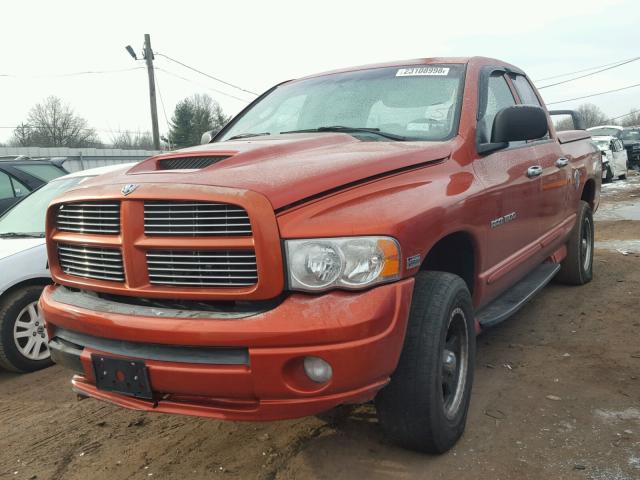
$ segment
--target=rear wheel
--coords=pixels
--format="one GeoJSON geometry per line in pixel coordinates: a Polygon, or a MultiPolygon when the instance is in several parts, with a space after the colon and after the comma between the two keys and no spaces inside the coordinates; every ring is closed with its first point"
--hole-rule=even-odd
{"type": "Polygon", "coordinates": [[[0,367],[17,372],[31,372],[51,365],[47,334],[38,309],[38,302],[43,286],[27,286],[19,289],[9,294],[3,301],[0,307],[0,367]]]}
{"type": "Polygon", "coordinates": [[[594,227],[592,211],[588,203],[584,201],[581,201],[578,209],[576,222],[567,243],[567,255],[561,264],[561,268],[556,279],[563,283],[574,285],[582,285],[591,281],[593,276],[594,232],[594,227]]]}
{"type": "Polygon", "coordinates": [[[472,385],[475,356],[475,333],[473,311],[470,294],[464,281],[458,276],[442,272],[420,272],[417,276],[404,346],[398,366],[389,383],[376,397],[376,406],[381,426],[390,439],[404,447],[423,452],[442,453],[451,448],[464,432],[472,385]]]}

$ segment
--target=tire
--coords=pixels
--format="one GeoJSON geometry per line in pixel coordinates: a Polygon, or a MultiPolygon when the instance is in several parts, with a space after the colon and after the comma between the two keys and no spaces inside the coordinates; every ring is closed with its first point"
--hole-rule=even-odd
{"type": "Polygon", "coordinates": [[[625,180],[627,179],[627,175],[626,174],[622,174],[618,176],[618,179],[621,180],[625,180]]]}
{"type": "Polygon", "coordinates": [[[379,420],[385,434],[394,442],[406,448],[427,453],[443,453],[450,449],[462,435],[465,427],[474,373],[475,357],[475,327],[471,297],[464,281],[458,276],[448,273],[431,271],[417,274],[403,350],[396,370],[387,386],[378,393],[375,400],[379,420]],[[449,351],[457,354],[452,366],[450,355],[445,362],[447,339],[449,338],[449,351]],[[454,334],[459,338],[458,348],[451,344],[454,334]]]}
{"type": "Polygon", "coordinates": [[[561,264],[561,268],[556,278],[562,283],[573,285],[582,285],[591,281],[593,277],[594,230],[592,210],[587,202],[581,201],[578,208],[576,223],[570,234],[567,244],[567,255],[561,264]]]}
{"type": "Polygon", "coordinates": [[[47,345],[47,338],[42,319],[38,316],[37,303],[43,290],[43,286],[27,286],[10,293],[0,304],[0,366],[8,370],[18,372],[30,372],[44,368],[52,364],[47,345]],[[32,348],[27,348],[30,344],[32,348]]]}

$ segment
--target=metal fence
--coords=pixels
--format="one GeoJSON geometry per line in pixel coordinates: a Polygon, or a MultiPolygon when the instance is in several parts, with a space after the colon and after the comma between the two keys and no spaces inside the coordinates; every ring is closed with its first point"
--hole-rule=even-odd
{"type": "Polygon", "coordinates": [[[33,158],[52,157],[66,157],[67,159],[63,165],[67,171],[72,172],[98,167],[123,163],[137,162],[162,152],[151,150],[134,150],[99,148],[75,148],[53,147],[49,148],[39,147],[0,147],[0,156],[23,155],[33,158]]]}

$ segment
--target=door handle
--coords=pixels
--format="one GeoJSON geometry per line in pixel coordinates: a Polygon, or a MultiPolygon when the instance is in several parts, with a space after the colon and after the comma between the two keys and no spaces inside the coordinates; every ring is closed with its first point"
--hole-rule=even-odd
{"type": "Polygon", "coordinates": [[[527,173],[527,177],[532,178],[536,177],[542,174],[543,170],[544,169],[540,166],[532,166],[528,168],[527,173]]]}
{"type": "Polygon", "coordinates": [[[568,159],[564,158],[558,158],[560,159],[556,160],[555,164],[557,168],[561,168],[566,167],[569,163],[568,159]]]}

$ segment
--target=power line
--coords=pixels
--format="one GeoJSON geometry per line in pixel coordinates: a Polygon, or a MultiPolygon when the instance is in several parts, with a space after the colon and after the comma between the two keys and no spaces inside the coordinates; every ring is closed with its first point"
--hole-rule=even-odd
{"type": "Polygon", "coordinates": [[[95,71],[91,70],[76,72],[57,74],[35,75],[24,75],[4,74],[0,74],[0,77],[21,78],[57,78],[77,76],[88,75],[106,74],[126,72],[137,70],[144,69],[144,67],[135,67],[131,68],[110,70],[101,70],[95,71]]]}
{"type": "Polygon", "coordinates": [[[619,67],[635,61],[640,60],[640,57],[636,57],[634,58],[618,64],[589,73],[576,77],[565,80],[551,84],[545,85],[537,88],[538,90],[550,87],[567,83],[572,82],[579,79],[598,74],[599,73],[619,67]]]}
{"type": "Polygon", "coordinates": [[[253,92],[236,85],[213,76],[186,64],[170,57],[164,54],[155,52],[155,55],[161,56],[182,66],[214,80],[236,89],[250,94],[255,96],[259,95],[257,93],[253,92]]]}
{"type": "Polygon", "coordinates": [[[616,120],[627,116],[634,115],[640,115],[640,110],[636,110],[629,112],[629,113],[614,117],[613,117],[608,120],[616,120]]]}
{"type": "Polygon", "coordinates": [[[640,86],[640,83],[607,91],[601,92],[596,93],[574,98],[561,100],[552,102],[547,102],[546,105],[551,105],[555,104],[568,102],[570,101],[579,100],[592,97],[606,94],[616,92],[633,88],[640,86]]]}
{"type": "Polygon", "coordinates": [[[631,59],[620,60],[615,62],[583,69],[575,71],[556,75],[543,78],[535,79],[534,82],[550,80],[557,78],[565,77],[571,75],[585,72],[600,68],[607,67],[614,65],[620,64],[629,60],[633,60],[633,58],[631,59]]]}
{"type": "Polygon", "coordinates": [[[222,95],[238,100],[245,103],[249,103],[249,101],[214,88],[202,85],[190,79],[160,67],[155,67],[156,71],[160,71],[190,83],[194,84],[215,92],[222,95]]]}

